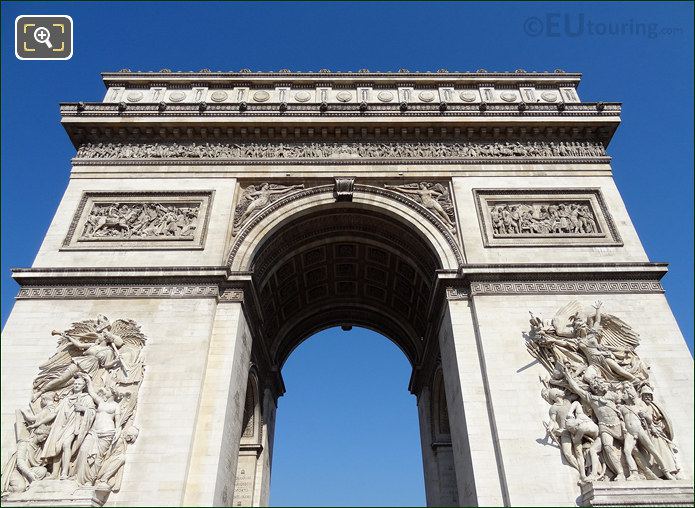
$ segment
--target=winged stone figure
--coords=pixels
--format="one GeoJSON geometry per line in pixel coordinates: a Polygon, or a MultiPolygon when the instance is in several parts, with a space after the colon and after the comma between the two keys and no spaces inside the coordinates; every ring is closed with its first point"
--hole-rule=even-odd
{"type": "Polygon", "coordinates": [[[591,307],[586,307],[574,301],[561,308],[553,318],[549,327],[545,328],[535,322],[536,332],[539,341],[537,345],[547,347],[549,353],[563,364],[568,362],[574,366],[576,370],[585,370],[585,378],[600,374],[607,379],[616,378],[625,380],[646,379],[648,375],[647,368],[635,353],[635,349],[639,344],[639,336],[630,326],[615,316],[601,312],[602,302],[597,302],[591,307]]]}
{"type": "Polygon", "coordinates": [[[139,352],[144,345],[145,338],[135,323],[129,320],[117,320],[112,324],[106,316],[99,315],[96,320],[90,320],[74,323],[70,329],[64,332],[53,331],[52,334],[60,336],[57,352],[46,362],[40,366],[40,372],[34,382],[34,400],[38,399],[43,393],[67,389],[77,373],[85,373],[100,387],[104,385],[109,377],[120,382],[138,375],[137,354],[134,356],[135,351],[139,352]],[[123,357],[128,357],[132,364],[127,364],[123,357]]]}
{"type": "Polygon", "coordinates": [[[239,201],[235,209],[235,217],[233,223],[233,230],[232,234],[236,235],[246,221],[264,208],[292,191],[304,188],[303,184],[287,186],[275,184],[271,184],[266,182],[258,186],[254,185],[250,185],[245,188],[240,196],[239,201]]]}
{"type": "Polygon", "coordinates": [[[454,215],[454,211],[449,192],[445,185],[437,183],[420,182],[411,184],[401,185],[384,185],[385,187],[407,195],[412,196],[414,200],[433,213],[453,232],[455,231],[454,215]]]}

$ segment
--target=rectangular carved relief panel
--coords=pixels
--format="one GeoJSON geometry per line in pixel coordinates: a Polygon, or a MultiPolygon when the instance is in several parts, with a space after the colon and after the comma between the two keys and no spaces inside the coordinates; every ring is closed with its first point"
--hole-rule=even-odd
{"type": "Polygon", "coordinates": [[[620,246],[622,242],[599,190],[592,189],[475,189],[474,193],[484,245],[489,247],[550,246],[585,246],[589,245],[620,246]]]}
{"type": "Polygon", "coordinates": [[[203,248],[213,191],[203,191],[177,192],[133,192],[129,193],[107,192],[88,192],[84,193],[63,244],[63,248],[72,249],[120,250],[143,249],[199,249],[203,248]]]}

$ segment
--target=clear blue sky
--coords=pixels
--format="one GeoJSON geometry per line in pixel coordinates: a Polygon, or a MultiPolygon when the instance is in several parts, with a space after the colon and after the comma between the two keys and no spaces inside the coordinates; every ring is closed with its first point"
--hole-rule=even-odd
{"type": "Polygon", "coordinates": [[[365,329],[354,328],[349,332],[334,328],[319,333],[303,343],[291,354],[282,371],[287,393],[279,400],[271,488],[271,505],[284,506],[425,506],[425,497],[416,398],[406,390],[412,367],[397,346],[383,336],[365,329]]]}
{"type": "MultiPolygon", "coordinates": [[[[9,268],[30,266],[67,183],[73,148],[59,123],[59,101],[101,101],[104,91],[98,72],[126,67],[135,70],[253,69],[332,70],[412,70],[553,70],[557,68],[585,73],[579,94],[585,101],[623,101],[623,122],[610,146],[616,180],[650,260],[672,263],[664,282],[671,305],[692,352],[693,338],[693,3],[325,3],[59,3],[14,3],[2,3],[2,323],[7,319],[17,288],[9,276],[9,268]],[[20,14],[69,14],[75,22],[75,56],[67,62],[18,62],[13,53],[14,18],[20,14]]],[[[384,339],[356,328],[349,336],[330,332],[307,342],[292,355],[284,371],[289,393],[281,400],[272,493],[274,504],[420,504],[424,503],[414,397],[407,394],[408,366],[402,354],[384,339]],[[302,471],[302,456],[316,457],[318,467],[302,471]],[[399,433],[381,431],[399,422],[399,433]],[[308,488],[308,478],[323,480],[308,488]],[[308,440],[309,431],[320,434],[308,440]]]]}

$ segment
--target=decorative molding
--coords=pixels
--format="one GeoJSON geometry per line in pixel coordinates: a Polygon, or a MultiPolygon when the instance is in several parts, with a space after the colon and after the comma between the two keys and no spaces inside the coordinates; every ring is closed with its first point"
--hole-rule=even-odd
{"type": "Polygon", "coordinates": [[[663,293],[664,289],[658,280],[595,280],[593,281],[537,281],[515,282],[470,282],[470,295],[509,294],[587,294],[610,293],[663,293]]]}
{"type": "Polygon", "coordinates": [[[603,159],[607,157],[603,144],[596,142],[580,141],[488,142],[405,142],[385,143],[355,142],[341,143],[252,143],[247,142],[229,143],[155,143],[151,144],[107,143],[85,143],[78,148],[75,161],[88,160],[134,159],[143,160],[156,159],[169,160],[190,159],[195,160],[206,159],[243,160],[318,160],[343,159],[358,160],[362,159],[377,160],[383,159],[392,160],[439,160],[443,159],[464,160],[468,159],[479,160],[560,159],[570,158],[579,159],[603,159]]]}
{"type": "Polygon", "coordinates": [[[501,157],[493,159],[489,158],[451,159],[342,159],[335,158],[323,159],[205,159],[102,159],[72,159],[73,166],[204,166],[269,166],[314,166],[318,164],[334,166],[373,165],[399,165],[404,164],[435,165],[453,165],[510,164],[518,165],[529,164],[561,164],[565,165],[588,164],[608,164],[611,160],[611,156],[595,158],[558,157],[548,158],[527,158],[501,157]]]}
{"type": "Polygon", "coordinates": [[[244,292],[243,288],[235,287],[219,287],[218,302],[244,302],[244,292]]]}
{"type": "Polygon", "coordinates": [[[446,299],[451,301],[458,300],[468,300],[471,293],[466,288],[459,286],[446,286],[446,299]]]}
{"type": "MultiPolygon", "coordinates": [[[[76,117],[65,116],[62,122],[76,147],[92,144],[73,160],[78,164],[108,163],[113,156],[124,165],[140,159],[149,164],[165,161],[200,163],[201,159],[257,162],[272,160],[279,164],[298,163],[313,160],[326,160],[331,164],[340,164],[347,160],[366,160],[380,163],[379,153],[396,160],[392,144],[412,145],[410,158],[450,162],[476,160],[490,161],[551,160],[576,161],[607,160],[607,156],[590,156],[608,145],[618,122],[618,114],[602,114],[591,122],[578,122],[572,117],[591,114],[589,110],[559,113],[556,105],[547,105],[548,111],[531,111],[500,128],[489,122],[461,123],[461,117],[482,116],[478,105],[469,105],[471,111],[458,111],[455,106],[429,114],[419,110],[422,106],[412,105],[405,111],[390,112],[383,109],[393,106],[378,104],[356,114],[339,108],[354,107],[340,104],[324,112],[315,112],[323,119],[334,119],[331,123],[298,121],[312,116],[312,112],[284,111],[282,123],[267,121],[279,112],[272,109],[261,112],[257,105],[243,111],[217,109],[220,105],[207,103],[202,113],[199,105],[174,104],[152,113],[136,111],[136,105],[116,113],[80,113],[76,117]],[[231,120],[223,124],[209,120],[217,117],[231,120]],[[139,122],[122,122],[122,117],[139,118],[139,122]],[[144,140],[152,146],[145,155],[142,145],[144,140]],[[390,122],[374,122],[373,118],[387,118],[390,122]],[[258,144],[268,145],[259,156],[258,144]],[[546,117],[559,115],[557,121],[549,122],[546,117]],[[191,112],[178,110],[187,107],[191,112]],[[429,149],[431,157],[424,157],[429,149]],[[350,153],[362,154],[358,158],[350,153]]],[[[493,117],[515,117],[520,114],[516,105],[503,105],[514,110],[505,113],[492,104],[483,115],[493,117]]]]}
{"type": "Polygon", "coordinates": [[[83,194],[63,243],[63,249],[78,250],[203,249],[214,191],[142,191],[132,192],[88,191],[83,194]]]}
{"type": "Polygon", "coordinates": [[[254,455],[259,456],[263,450],[263,446],[260,444],[240,444],[239,449],[240,453],[245,454],[250,454],[254,455]]]}
{"type": "Polygon", "coordinates": [[[111,276],[115,275],[132,276],[161,276],[170,277],[168,276],[192,275],[196,276],[203,275],[220,275],[220,273],[225,273],[227,267],[223,266],[205,265],[201,266],[185,265],[167,266],[157,265],[149,266],[125,266],[111,267],[107,266],[93,267],[46,267],[16,268],[12,269],[13,277],[23,274],[47,274],[59,276],[68,276],[72,274],[79,274],[82,276],[98,276],[102,275],[111,276]]]}
{"type": "Polygon", "coordinates": [[[525,109],[521,110],[517,103],[469,103],[447,104],[443,112],[441,102],[423,103],[408,103],[405,110],[400,106],[404,103],[396,101],[388,103],[371,103],[365,111],[358,103],[323,103],[318,104],[300,103],[247,103],[243,101],[235,103],[206,103],[206,107],[201,112],[200,103],[83,103],[63,103],[60,108],[61,116],[67,124],[73,119],[137,117],[159,119],[163,117],[180,118],[210,118],[221,117],[247,119],[258,117],[280,117],[284,119],[303,118],[345,118],[364,119],[378,117],[389,117],[395,119],[482,117],[488,118],[501,117],[521,118],[532,124],[549,118],[571,119],[592,117],[603,123],[613,123],[621,114],[620,104],[610,103],[525,103],[525,109]]]}
{"type": "Polygon", "coordinates": [[[677,507],[692,507],[695,499],[692,480],[676,480],[655,482],[651,480],[644,480],[640,481],[610,482],[601,481],[584,483],[581,487],[580,506],[587,506],[612,508],[622,506],[634,508],[639,507],[656,507],[660,506],[677,507]]]}
{"type": "Polygon", "coordinates": [[[487,80],[494,78],[507,81],[528,83],[538,80],[555,83],[576,84],[581,78],[581,73],[567,72],[559,69],[553,72],[543,71],[488,71],[481,69],[474,71],[450,71],[446,69],[440,69],[435,72],[412,72],[402,69],[397,72],[372,72],[367,69],[361,69],[357,71],[333,71],[326,69],[305,72],[283,69],[276,71],[253,71],[249,69],[242,69],[238,71],[214,71],[207,69],[171,73],[167,68],[156,71],[132,71],[128,69],[101,73],[104,81],[108,86],[118,86],[113,83],[144,81],[149,86],[149,80],[154,80],[158,83],[175,83],[181,80],[186,86],[191,78],[217,81],[221,78],[232,80],[240,80],[246,83],[271,78],[284,82],[292,80],[318,79],[320,84],[335,79],[350,78],[350,83],[356,80],[369,81],[375,78],[388,78],[397,82],[410,83],[414,81],[439,81],[448,82],[453,79],[463,81],[481,77],[487,80]]]}
{"type": "Polygon", "coordinates": [[[108,299],[131,298],[197,298],[220,297],[217,284],[187,285],[180,285],[110,285],[106,286],[96,285],[27,286],[22,286],[15,298],[19,300],[34,299],[108,299]]]}
{"type": "MultiPolygon", "coordinates": [[[[220,291],[217,284],[186,285],[182,284],[168,285],[95,285],[22,286],[15,299],[107,299],[130,298],[202,298],[215,297],[222,301],[244,301],[243,288],[225,288],[220,291]]],[[[468,299],[469,295],[502,294],[547,294],[610,293],[663,293],[664,289],[658,280],[608,280],[604,281],[537,281],[515,282],[470,282],[470,292],[461,286],[446,286],[446,296],[448,300],[457,300],[468,299]]]]}
{"type": "Polygon", "coordinates": [[[599,189],[595,188],[573,189],[526,189],[474,189],[473,191],[483,242],[486,247],[525,247],[566,246],[570,247],[589,246],[623,246],[621,238],[599,189]]]}

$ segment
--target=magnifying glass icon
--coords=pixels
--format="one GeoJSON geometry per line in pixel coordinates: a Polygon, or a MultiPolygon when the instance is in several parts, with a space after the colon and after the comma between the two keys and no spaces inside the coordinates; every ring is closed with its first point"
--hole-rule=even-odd
{"type": "Polygon", "coordinates": [[[34,39],[40,44],[45,44],[49,49],[53,47],[50,41],[50,32],[47,28],[40,26],[34,32],[34,39]]]}

